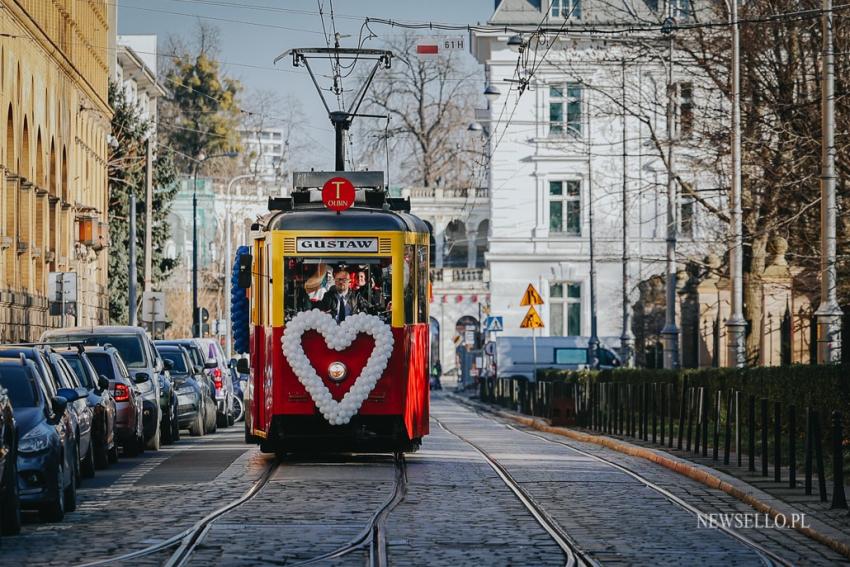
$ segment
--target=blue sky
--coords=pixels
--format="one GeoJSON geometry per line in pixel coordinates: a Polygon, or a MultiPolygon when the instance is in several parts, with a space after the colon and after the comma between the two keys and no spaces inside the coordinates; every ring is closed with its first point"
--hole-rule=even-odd
{"type": "MultiPolygon", "coordinates": [[[[323,147],[332,147],[332,129],[307,73],[303,68],[293,69],[290,59],[281,60],[275,68],[273,61],[277,55],[290,48],[323,46],[325,42],[318,10],[319,1],[323,4],[326,28],[330,29],[330,0],[119,0],[119,34],[157,34],[160,38],[160,50],[169,34],[190,38],[198,17],[220,29],[221,58],[229,75],[241,80],[247,89],[272,90],[299,100],[310,125],[310,135],[323,147]]],[[[399,20],[430,21],[464,24],[483,23],[491,16],[494,0],[335,0],[333,4],[337,32],[351,37],[342,39],[343,46],[355,47],[364,16],[399,20]]],[[[372,24],[373,31],[381,37],[398,34],[399,30],[372,24]]],[[[374,40],[366,47],[380,47],[379,40],[374,40]]]]}

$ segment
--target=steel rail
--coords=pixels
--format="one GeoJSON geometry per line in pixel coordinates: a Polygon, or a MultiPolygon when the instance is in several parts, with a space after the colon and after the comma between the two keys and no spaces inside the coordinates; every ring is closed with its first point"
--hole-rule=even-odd
{"type": "Polygon", "coordinates": [[[79,565],[76,567],[91,567],[127,561],[133,559],[150,555],[179,544],[180,546],[166,564],[171,565],[176,557],[187,545],[187,541],[197,541],[213,521],[221,515],[250,500],[265,486],[280,463],[276,458],[269,463],[263,473],[242,496],[215,510],[197,522],[192,526],[169,538],[158,543],[142,549],[117,556],[79,565]]]}
{"type": "MultiPolygon", "coordinates": [[[[667,500],[700,518],[708,515],[696,507],[640,474],[625,466],[576,447],[564,441],[548,438],[542,435],[525,430],[499,420],[489,415],[485,415],[477,408],[473,408],[479,415],[504,426],[509,429],[555,444],[561,445],[570,449],[575,452],[607,465],[633,478],[641,483],[646,487],[664,496],[667,500]]],[[[721,524],[716,527],[742,544],[754,550],[765,565],[772,566],[777,564],[786,567],[794,567],[792,563],[778,556],[758,543],[726,526],[721,524]]]]}
{"type": "Polygon", "coordinates": [[[403,453],[394,453],[395,477],[393,492],[372,515],[363,530],[347,543],[331,551],[304,561],[287,565],[298,567],[310,565],[344,556],[365,547],[369,547],[369,566],[374,567],[383,567],[387,565],[386,540],[384,525],[389,515],[395,507],[404,500],[407,489],[406,462],[403,453]]]}
{"type": "Polygon", "coordinates": [[[477,444],[450,429],[439,419],[431,415],[431,416],[443,430],[469,445],[479,453],[499,477],[503,481],[540,525],[550,536],[562,550],[566,556],[565,567],[592,566],[599,566],[598,562],[592,559],[589,554],[580,547],[567,533],[519,484],[506,469],[477,444]]]}

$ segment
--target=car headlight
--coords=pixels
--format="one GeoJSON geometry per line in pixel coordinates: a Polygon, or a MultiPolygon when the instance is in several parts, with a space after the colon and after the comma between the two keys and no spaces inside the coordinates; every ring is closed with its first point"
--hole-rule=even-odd
{"type": "Polygon", "coordinates": [[[35,453],[46,449],[49,445],[50,438],[48,433],[40,429],[33,429],[21,438],[18,449],[21,453],[35,453]]]}

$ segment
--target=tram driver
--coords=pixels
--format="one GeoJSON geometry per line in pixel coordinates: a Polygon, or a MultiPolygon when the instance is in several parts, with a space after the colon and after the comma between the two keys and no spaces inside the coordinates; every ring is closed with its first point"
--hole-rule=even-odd
{"type": "Polygon", "coordinates": [[[323,311],[332,315],[339,324],[347,317],[360,312],[369,313],[375,309],[361,293],[351,290],[351,276],[347,269],[339,268],[334,273],[334,286],[326,292],[319,302],[319,308],[323,311]]]}

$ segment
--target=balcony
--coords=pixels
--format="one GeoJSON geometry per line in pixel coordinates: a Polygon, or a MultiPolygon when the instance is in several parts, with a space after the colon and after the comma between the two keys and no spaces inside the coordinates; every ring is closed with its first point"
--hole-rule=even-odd
{"type": "Polygon", "coordinates": [[[412,199],[432,199],[436,200],[451,199],[459,199],[463,200],[472,199],[485,199],[489,198],[489,188],[485,187],[473,188],[446,188],[424,187],[413,187],[403,191],[404,196],[408,196],[412,199]]]}
{"type": "Polygon", "coordinates": [[[476,283],[489,282],[489,274],[488,270],[481,268],[432,268],[430,272],[431,274],[431,281],[435,283],[465,282],[476,283]]]}

